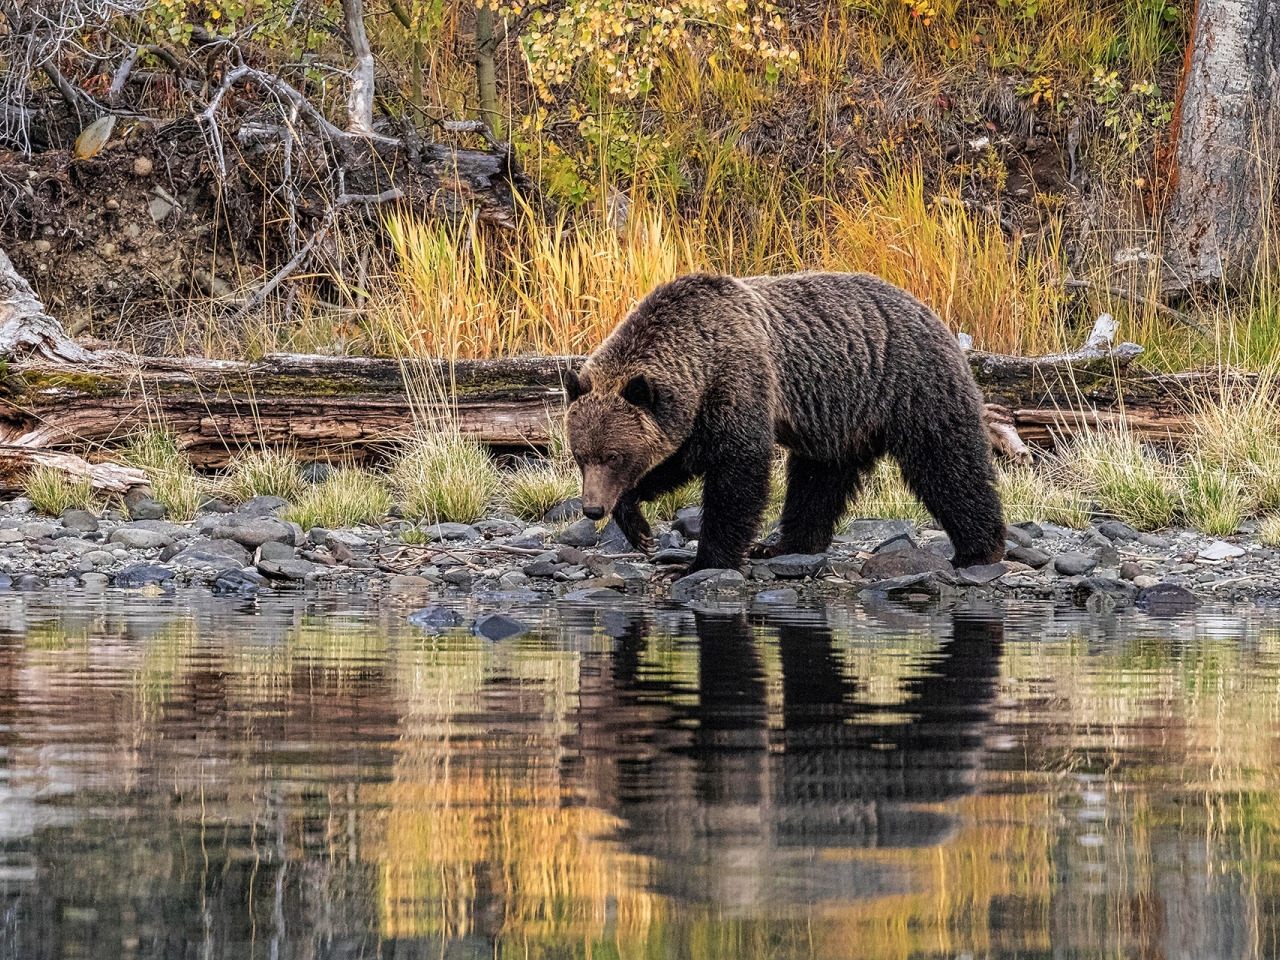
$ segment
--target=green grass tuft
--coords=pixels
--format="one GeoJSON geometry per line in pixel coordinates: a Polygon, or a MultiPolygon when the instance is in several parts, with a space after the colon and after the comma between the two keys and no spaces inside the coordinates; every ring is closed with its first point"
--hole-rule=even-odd
{"type": "Polygon", "coordinates": [[[376,523],[382,520],[391,508],[392,500],[387,484],[381,477],[355,467],[338,467],[323,482],[306,488],[294,504],[281,513],[281,518],[295,522],[307,530],[313,527],[336,528],[349,527],[361,523],[376,523]]]}
{"type": "Polygon", "coordinates": [[[644,514],[651,524],[659,522],[670,522],[675,520],[678,511],[687,506],[700,504],[702,497],[702,480],[692,480],[676,489],[663,494],[642,506],[644,514]]]}
{"type": "Polygon", "coordinates": [[[174,437],[157,428],[136,434],[118,450],[116,456],[119,461],[143,470],[148,476],[153,498],[165,506],[170,520],[177,522],[189,521],[197,516],[200,507],[210,492],[210,484],[194,471],[189,461],[179,448],[174,437]]]}
{"type": "Polygon", "coordinates": [[[241,450],[231,458],[226,472],[218,486],[220,492],[234,502],[243,502],[258,496],[276,496],[296,504],[308,488],[301,476],[301,462],[294,451],[283,449],[241,450]]]}
{"type": "Polygon", "coordinates": [[[1263,518],[1259,528],[1258,537],[1261,542],[1266,545],[1280,547],[1280,516],[1274,515],[1263,518]]]}
{"type": "Polygon", "coordinates": [[[1071,444],[1061,460],[1064,473],[1075,477],[1083,493],[1093,498],[1103,511],[1129,523],[1139,530],[1155,530],[1169,526],[1182,502],[1173,470],[1133,436],[1122,429],[1106,429],[1080,435],[1071,444]]]}
{"type": "Polygon", "coordinates": [[[70,478],[64,472],[48,466],[37,466],[26,480],[23,490],[24,494],[41,514],[58,518],[65,510],[73,508],[95,511],[102,509],[89,478],[70,478]]]}
{"type": "Polygon", "coordinates": [[[543,461],[524,464],[504,477],[505,484],[504,499],[507,509],[514,515],[527,521],[539,521],[554,505],[579,495],[579,478],[576,470],[560,462],[543,461]]]}
{"type": "Polygon", "coordinates": [[[930,518],[928,512],[907,486],[896,463],[886,458],[879,461],[869,477],[862,491],[853,505],[852,515],[863,518],[910,520],[919,523],[930,518]]]}
{"type": "Polygon", "coordinates": [[[1187,524],[1210,536],[1224,536],[1233,533],[1240,524],[1245,514],[1247,505],[1245,488],[1236,474],[1224,466],[1208,464],[1193,458],[1187,463],[1183,477],[1182,498],[1182,511],[1187,524]]]}
{"type": "Polygon", "coordinates": [[[998,470],[997,486],[1002,500],[1006,523],[1016,523],[1028,521],[1046,522],[1077,529],[1087,526],[1092,521],[1089,506],[1075,490],[1056,484],[1032,466],[998,470]]]}
{"type": "Polygon", "coordinates": [[[393,485],[401,501],[406,517],[417,520],[470,523],[482,518],[500,491],[501,479],[498,469],[484,448],[476,441],[450,430],[428,434],[406,445],[396,459],[392,474],[393,485]]]}

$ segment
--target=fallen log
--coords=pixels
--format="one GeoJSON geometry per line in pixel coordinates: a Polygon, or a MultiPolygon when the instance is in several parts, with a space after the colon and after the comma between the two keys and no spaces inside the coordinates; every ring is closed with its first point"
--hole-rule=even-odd
{"type": "Polygon", "coordinates": [[[113,463],[90,463],[75,454],[63,451],[46,450],[0,444],[0,493],[21,492],[29,476],[37,467],[47,467],[59,471],[70,480],[88,479],[94,488],[113,493],[125,493],[134,487],[148,485],[147,476],[140,470],[113,463]]]}
{"type": "MultiPolygon", "coordinates": [[[[144,357],[101,350],[87,363],[68,364],[37,357],[10,363],[0,379],[0,442],[30,447],[90,450],[108,446],[143,428],[159,424],[173,433],[197,467],[223,466],[235,449],[262,444],[296,446],[302,456],[321,459],[369,459],[414,429],[415,418],[441,410],[411,403],[404,384],[450,383],[451,411],[463,431],[495,447],[536,447],[547,443],[552,422],[563,411],[562,375],[582,362],[582,357],[546,357],[459,361],[451,367],[443,361],[412,361],[403,366],[395,360],[275,354],[255,363],[144,357]]],[[[975,352],[968,355],[976,378],[996,412],[989,417],[1010,443],[1009,428],[1025,443],[1046,447],[1084,428],[1123,420],[1143,439],[1178,440],[1189,430],[1193,398],[1249,389],[1257,382],[1251,375],[1213,370],[1174,374],[1151,373],[1114,354],[1021,358],[975,352]]]]}

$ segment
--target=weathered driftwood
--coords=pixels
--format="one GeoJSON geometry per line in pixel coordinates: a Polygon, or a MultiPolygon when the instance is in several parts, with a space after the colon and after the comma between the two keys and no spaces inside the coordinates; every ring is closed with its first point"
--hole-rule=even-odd
{"type": "Polygon", "coordinates": [[[124,493],[134,487],[147,485],[147,479],[143,471],[111,463],[90,463],[75,454],[64,451],[46,450],[5,444],[0,446],[0,493],[21,492],[28,477],[38,467],[50,467],[62,473],[69,479],[80,480],[88,478],[94,488],[115,493],[124,493]]]}
{"type": "MultiPolygon", "coordinates": [[[[414,410],[406,395],[404,372],[413,384],[450,381],[450,367],[441,361],[418,361],[404,368],[394,360],[275,354],[255,363],[138,357],[103,350],[86,363],[68,364],[36,358],[10,363],[0,386],[0,441],[30,447],[83,448],[118,440],[148,424],[162,424],[176,435],[197,466],[218,467],[240,446],[260,443],[297,445],[304,456],[364,458],[414,428],[414,410]]],[[[1175,440],[1187,431],[1192,397],[1251,386],[1249,376],[1208,372],[1154,374],[1126,364],[1123,356],[1078,354],[1029,359],[974,352],[969,361],[990,405],[1004,440],[1046,445],[1083,427],[1124,419],[1141,437],[1175,440]]],[[[541,445],[548,439],[550,424],[563,408],[562,377],[581,357],[548,357],[456,362],[451,373],[454,408],[462,430],[496,446],[541,445]]]]}

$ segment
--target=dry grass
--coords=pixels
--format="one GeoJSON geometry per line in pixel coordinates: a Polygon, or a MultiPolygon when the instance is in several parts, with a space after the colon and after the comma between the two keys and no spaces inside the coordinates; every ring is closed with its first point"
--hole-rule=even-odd
{"type": "Polygon", "coordinates": [[[431,523],[448,522],[470,523],[480,519],[494,502],[501,488],[501,476],[485,448],[476,441],[451,430],[441,430],[423,434],[405,445],[396,456],[391,476],[391,480],[406,517],[431,523]]]}
{"type": "Polygon", "coordinates": [[[1082,493],[1094,500],[1103,511],[1129,523],[1139,530],[1154,530],[1169,526],[1182,502],[1175,471],[1126,430],[1108,428],[1080,434],[1071,443],[1059,462],[1064,481],[1076,484],[1082,493]]]}
{"type": "Polygon", "coordinates": [[[1244,518],[1248,505],[1245,489],[1237,474],[1222,465],[1192,459],[1187,463],[1182,479],[1182,516],[1189,525],[1208,535],[1223,536],[1233,533],[1244,518]]]}
{"type": "Polygon", "coordinates": [[[999,470],[997,486],[1003,503],[1006,522],[1015,523],[1028,521],[1047,522],[1070,528],[1083,528],[1091,522],[1089,506],[1075,490],[1056,483],[1042,472],[1032,467],[1016,467],[999,470]]]}
{"type": "Polygon", "coordinates": [[[1274,515],[1263,518],[1259,528],[1258,536],[1260,541],[1266,545],[1280,547],[1280,516],[1274,515]]]}
{"type": "Polygon", "coordinates": [[[198,516],[200,506],[210,494],[210,484],[195,472],[186,456],[180,451],[173,436],[159,428],[138,432],[115,453],[120,462],[140,468],[147,474],[154,498],[166,507],[169,519],[175,522],[186,522],[198,516]]]}
{"type": "Polygon", "coordinates": [[[275,496],[294,503],[303,495],[306,485],[301,476],[302,461],[292,449],[244,449],[232,456],[225,473],[218,485],[218,491],[234,502],[243,502],[258,496],[275,496]]]}
{"type": "Polygon", "coordinates": [[[70,478],[66,473],[52,467],[36,466],[23,484],[23,494],[29,499],[40,514],[58,518],[67,509],[84,509],[96,512],[103,507],[89,478],[70,478]]]}
{"type": "Polygon", "coordinates": [[[929,513],[907,486],[896,463],[884,457],[878,463],[868,479],[864,488],[852,506],[852,515],[861,518],[895,519],[910,520],[918,523],[928,519],[929,513]]]}
{"type": "Polygon", "coordinates": [[[551,460],[524,464],[503,477],[503,499],[507,509],[514,515],[527,521],[538,521],[553,507],[566,500],[579,495],[579,477],[577,471],[561,462],[551,460]]]}

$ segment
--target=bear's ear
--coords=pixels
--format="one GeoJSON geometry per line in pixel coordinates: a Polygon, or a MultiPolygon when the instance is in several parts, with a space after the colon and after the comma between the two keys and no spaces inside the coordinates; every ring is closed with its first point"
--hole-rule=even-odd
{"type": "Polygon", "coordinates": [[[631,405],[652,410],[656,404],[657,392],[654,386],[646,376],[638,375],[629,380],[623,388],[621,394],[622,398],[631,405]]]}
{"type": "Polygon", "coordinates": [[[576,371],[569,370],[566,375],[564,383],[568,402],[571,403],[590,391],[591,386],[588,378],[579,376],[576,371]]]}

